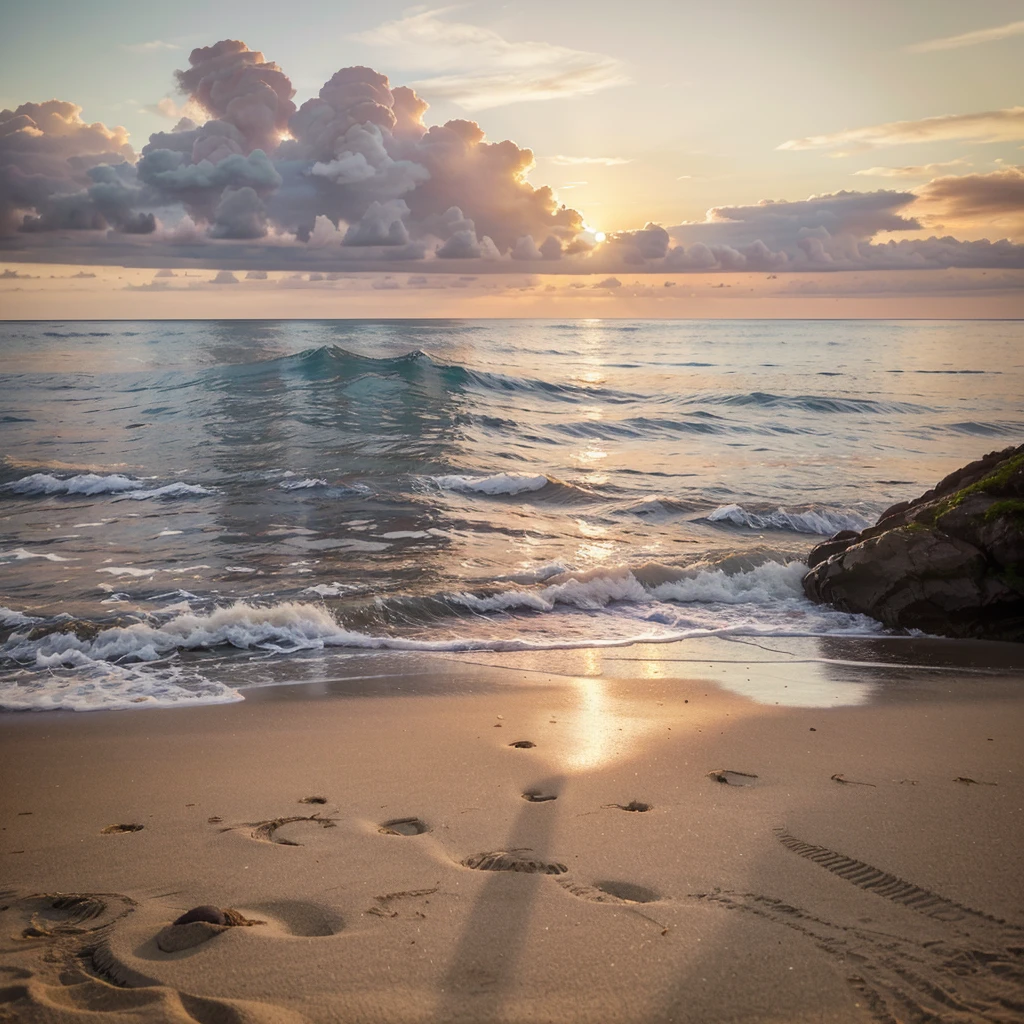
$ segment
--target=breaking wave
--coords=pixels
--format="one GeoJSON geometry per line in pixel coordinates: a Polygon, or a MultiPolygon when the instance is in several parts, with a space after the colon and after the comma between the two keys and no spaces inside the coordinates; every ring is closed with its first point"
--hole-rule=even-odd
{"type": "Polygon", "coordinates": [[[449,475],[432,477],[433,482],[443,489],[457,491],[491,495],[514,495],[526,492],[538,491],[555,482],[543,475],[522,475],[502,473],[490,476],[476,477],[464,475],[449,475]]]}
{"type": "Polygon", "coordinates": [[[870,525],[870,521],[858,512],[829,509],[811,509],[801,512],[792,512],[780,507],[774,511],[766,513],[757,513],[749,511],[736,503],[716,508],[705,518],[712,523],[724,522],[756,530],[773,529],[813,535],[829,535],[844,530],[860,531],[870,525]]]}
{"type": "Polygon", "coordinates": [[[144,500],[152,498],[174,498],[209,495],[215,492],[200,485],[178,482],[156,487],[147,487],[147,482],[119,474],[101,475],[90,473],[61,477],[43,473],[35,473],[4,485],[0,489],[15,494],[29,496],[75,495],[86,496],[113,495],[136,500],[144,500]]]}
{"type": "MultiPolygon", "coordinates": [[[[203,613],[187,611],[130,624],[77,630],[59,624],[12,633],[0,648],[0,661],[32,673],[29,679],[0,684],[0,709],[166,706],[240,699],[235,690],[211,681],[177,663],[178,653],[227,647],[279,655],[330,648],[433,652],[540,650],[663,642],[708,635],[798,636],[828,634],[863,635],[877,633],[881,627],[869,619],[811,604],[802,593],[803,563],[770,561],[737,571],[705,564],[684,569],[662,566],[559,574],[544,582],[485,593],[464,592],[370,601],[359,629],[354,624],[360,612],[339,621],[324,604],[290,601],[261,607],[241,601],[203,613]],[[410,636],[393,631],[397,623],[413,628],[410,636]],[[440,635],[426,627],[443,624],[440,635]]],[[[305,591],[328,597],[342,596],[343,588],[322,586],[305,591]]]]}

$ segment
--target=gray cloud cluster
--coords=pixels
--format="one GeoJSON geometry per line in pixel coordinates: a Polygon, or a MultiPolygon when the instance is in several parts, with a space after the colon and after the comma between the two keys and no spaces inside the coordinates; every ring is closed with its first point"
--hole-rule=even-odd
{"type": "MultiPolygon", "coordinates": [[[[533,272],[610,275],[619,273],[1024,266],[1024,246],[1006,242],[963,242],[951,237],[872,243],[879,233],[906,233],[960,219],[980,219],[1021,206],[1021,170],[936,179],[914,191],[840,192],[799,201],[713,208],[704,221],[666,226],[650,223],[637,230],[614,233],[599,243],[576,211],[558,203],[550,187],[534,187],[526,179],[534,154],[510,141],[488,142],[478,123],[460,118],[429,127],[422,121],[428,105],[410,88],[392,86],[385,75],[366,67],[341,68],[310,98],[297,107],[291,82],[279,66],[235,39],[195,49],[176,76],[189,111],[204,111],[206,120],[181,118],[172,130],[153,133],[137,158],[123,129],[85,123],[74,104],[55,101],[0,111],[0,249],[30,257],[161,266],[229,267],[235,271],[405,269],[418,260],[443,271],[492,273],[528,265],[533,272]]],[[[992,123],[1016,127],[1023,108],[955,120],[958,131],[989,131],[992,123]]]]}
{"type": "MultiPolygon", "coordinates": [[[[951,237],[911,238],[874,243],[870,240],[880,232],[921,231],[922,221],[905,213],[918,209],[922,201],[916,193],[884,190],[868,193],[846,191],[795,202],[763,202],[754,206],[713,208],[704,222],[679,225],[668,230],[678,245],[665,253],[664,269],[722,271],[896,269],[968,267],[1024,268],[1024,246],[1007,241],[964,241],[951,237]]],[[[956,196],[961,205],[981,203],[983,194],[990,206],[1011,204],[1019,193],[1019,184],[1005,174],[939,178],[922,190],[933,202],[932,212],[938,212],[940,197],[947,202],[940,209],[953,216],[949,196],[956,196]]]]}
{"type": "Polygon", "coordinates": [[[365,67],[343,68],[324,84],[317,95],[296,108],[292,84],[280,67],[238,40],[226,40],[194,50],[176,79],[190,110],[204,110],[209,117],[202,124],[183,117],[172,131],[153,133],[137,161],[123,129],[82,123],[79,108],[67,103],[28,104],[0,115],[0,232],[105,231],[154,234],[168,244],[195,245],[207,240],[267,238],[275,243],[359,249],[362,260],[501,257],[523,239],[560,250],[583,228],[579,213],[558,205],[550,188],[534,188],[524,179],[534,155],[511,142],[488,143],[476,122],[456,120],[428,128],[422,120],[428,105],[407,87],[392,88],[386,76],[365,67]]]}
{"type": "Polygon", "coordinates": [[[101,123],[88,124],[80,119],[81,108],[73,103],[53,100],[42,103],[25,103],[13,110],[0,110],[0,234],[6,234],[24,225],[28,230],[60,228],[105,228],[108,224],[90,191],[99,185],[100,204],[116,215],[130,205],[115,201],[110,186],[117,177],[116,163],[130,167],[135,156],[124,128],[109,129],[101,123]]]}

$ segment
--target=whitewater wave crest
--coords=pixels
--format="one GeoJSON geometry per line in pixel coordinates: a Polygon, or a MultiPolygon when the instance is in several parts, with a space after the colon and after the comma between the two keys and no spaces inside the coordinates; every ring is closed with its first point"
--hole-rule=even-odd
{"type": "Polygon", "coordinates": [[[870,521],[858,512],[850,510],[814,509],[803,511],[789,511],[781,507],[771,512],[761,513],[749,511],[739,504],[731,504],[717,508],[706,516],[707,521],[712,523],[723,522],[756,530],[772,529],[817,535],[830,535],[842,530],[860,531],[870,525],[870,521]]]}
{"type": "Polygon", "coordinates": [[[446,475],[432,477],[433,482],[443,489],[464,492],[492,495],[515,495],[521,493],[539,491],[553,481],[544,475],[525,475],[502,473],[489,476],[446,475]]]}
{"type": "Polygon", "coordinates": [[[117,494],[145,488],[144,482],[120,474],[102,475],[91,473],[79,474],[69,477],[59,477],[44,473],[35,473],[4,485],[2,489],[12,493],[24,495],[44,495],[69,494],[89,496],[104,494],[117,494]]]}
{"type": "Polygon", "coordinates": [[[60,477],[44,473],[35,473],[4,485],[0,489],[9,493],[27,496],[77,495],[82,496],[112,495],[135,500],[144,500],[154,498],[176,498],[208,495],[215,492],[200,485],[178,482],[156,487],[148,487],[147,482],[119,474],[101,475],[91,473],[79,474],[68,477],[60,477]]]}

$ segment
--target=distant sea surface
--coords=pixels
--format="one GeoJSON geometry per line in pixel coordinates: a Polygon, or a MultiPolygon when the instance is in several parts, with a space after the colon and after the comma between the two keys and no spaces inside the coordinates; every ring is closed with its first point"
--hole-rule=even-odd
{"type": "Polygon", "coordinates": [[[5,323],[0,331],[0,708],[17,709],[152,707],[231,701],[262,681],[282,682],[311,659],[344,659],[370,652],[553,649],[724,635],[733,637],[879,635],[877,622],[810,604],[800,586],[811,545],[839,529],[863,527],[895,501],[914,497],[965,462],[1024,438],[1024,326],[1021,322],[705,321],[428,321],[5,323]]]}

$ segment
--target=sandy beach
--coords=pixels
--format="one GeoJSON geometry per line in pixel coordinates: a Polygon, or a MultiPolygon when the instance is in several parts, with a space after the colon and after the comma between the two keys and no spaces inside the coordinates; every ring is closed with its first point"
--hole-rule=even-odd
{"type": "Polygon", "coordinates": [[[710,640],[599,651],[390,659],[376,677],[249,690],[243,703],[184,710],[3,715],[0,719],[2,901],[0,1019],[184,1021],[1014,1021],[1024,1012],[1020,737],[1024,723],[1024,661],[1016,646],[898,640],[834,642],[828,661],[818,640],[776,640],[766,645],[710,640]],[[260,924],[230,927],[170,922],[202,903],[231,909],[260,924]]]}

